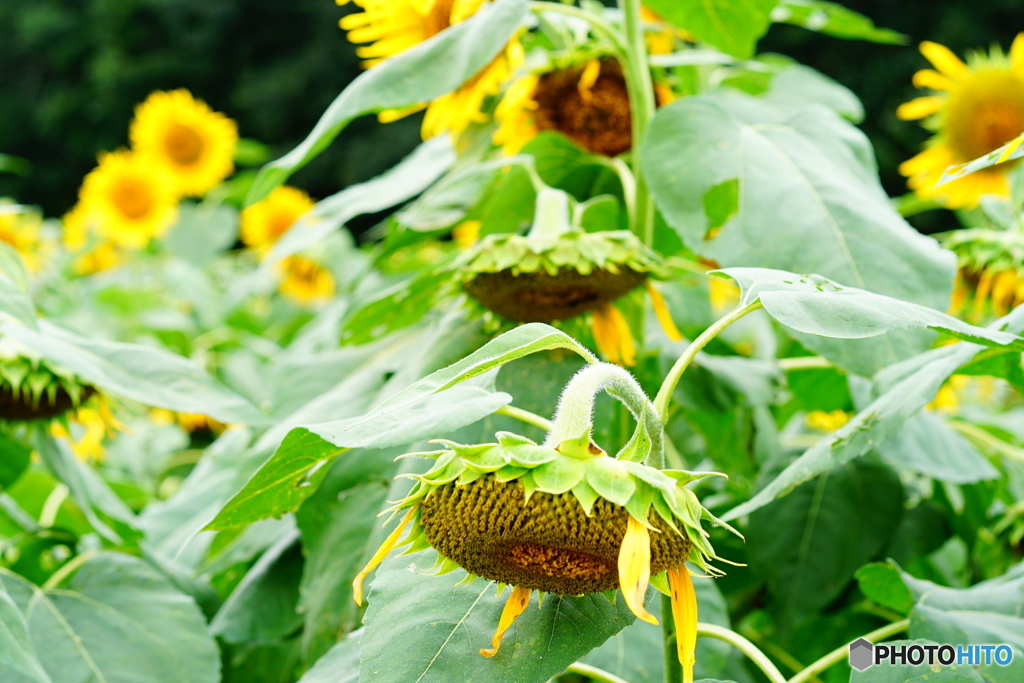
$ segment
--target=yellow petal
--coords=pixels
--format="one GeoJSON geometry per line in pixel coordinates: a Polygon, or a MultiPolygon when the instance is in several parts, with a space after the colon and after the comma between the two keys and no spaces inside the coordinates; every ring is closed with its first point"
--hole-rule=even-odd
{"type": "Polygon", "coordinates": [[[509,597],[503,609],[498,626],[492,639],[492,647],[488,649],[480,649],[479,654],[488,658],[493,657],[498,651],[504,634],[528,606],[532,590],[521,587],[516,587],[509,597]]]}
{"type": "Polygon", "coordinates": [[[651,299],[653,309],[658,320],[663,330],[671,341],[675,342],[680,341],[683,337],[675,325],[664,299],[662,296],[649,280],[646,280],[645,285],[651,299]]]}
{"type": "Polygon", "coordinates": [[[993,281],[993,276],[989,273],[984,273],[980,279],[975,294],[974,305],[971,315],[971,319],[975,321],[980,320],[984,313],[984,308],[990,292],[993,281]]]}
{"type": "Polygon", "coordinates": [[[400,109],[391,109],[381,111],[378,115],[378,121],[381,123],[390,123],[401,119],[418,112],[426,108],[428,104],[418,104],[400,109]]]}
{"type": "Polygon", "coordinates": [[[937,113],[941,109],[944,102],[944,98],[940,96],[929,96],[914,99],[902,104],[897,108],[896,115],[900,120],[918,120],[937,113]]]}
{"type": "Polygon", "coordinates": [[[995,277],[992,289],[991,299],[994,312],[999,316],[1005,315],[1008,311],[1016,288],[1017,280],[1015,271],[1010,269],[999,272],[995,277]]]}
{"type": "Polygon", "coordinates": [[[1024,31],[1016,36],[1011,46],[1009,55],[1010,57],[1012,71],[1019,77],[1024,77],[1024,31]]]}
{"type": "Polygon", "coordinates": [[[658,624],[657,619],[643,608],[650,577],[650,536],[646,527],[630,515],[628,519],[626,531],[621,545],[618,563],[620,586],[629,609],[640,619],[649,623],[658,624]]]}
{"type": "Polygon", "coordinates": [[[610,304],[604,304],[593,311],[591,323],[592,331],[599,352],[611,363],[619,363],[618,347],[614,339],[614,327],[610,320],[610,304]]]}
{"type": "Polygon", "coordinates": [[[956,81],[965,80],[970,75],[967,67],[953,52],[943,45],[929,41],[925,41],[920,44],[921,54],[932,63],[938,71],[956,81]]]}
{"type": "Polygon", "coordinates": [[[626,320],[619,310],[612,304],[608,304],[610,322],[612,323],[616,342],[618,347],[618,354],[621,360],[621,364],[625,366],[632,366],[636,365],[636,350],[634,342],[626,320]]]}
{"type": "Polygon", "coordinates": [[[396,528],[385,540],[360,573],[353,579],[353,598],[358,605],[362,605],[362,583],[366,576],[381,563],[387,555],[396,545],[402,533],[415,512],[417,508],[414,507],[406,514],[396,528]]]}
{"type": "Polygon", "coordinates": [[[947,312],[948,315],[957,315],[964,307],[969,291],[968,285],[965,281],[962,273],[958,271],[954,284],[949,310],[947,312]]]}
{"type": "Polygon", "coordinates": [[[956,85],[950,78],[931,69],[924,69],[915,73],[912,79],[913,85],[918,88],[927,88],[935,90],[946,91],[952,90],[956,85]]]}
{"type": "Polygon", "coordinates": [[[669,569],[667,572],[671,593],[672,614],[675,626],[678,658],[683,669],[684,683],[692,683],[695,660],[695,650],[697,635],[698,609],[696,596],[688,570],[684,565],[675,569],[669,569]]]}
{"type": "Polygon", "coordinates": [[[599,60],[591,59],[587,64],[578,82],[577,88],[583,102],[587,103],[591,100],[592,94],[591,90],[593,86],[600,74],[601,69],[599,60]]]}

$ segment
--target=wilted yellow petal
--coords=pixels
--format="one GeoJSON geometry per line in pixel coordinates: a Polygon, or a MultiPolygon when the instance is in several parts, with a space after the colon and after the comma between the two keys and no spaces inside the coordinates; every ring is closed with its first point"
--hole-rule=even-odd
{"type": "Polygon", "coordinates": [[[683,337],[675,325],[664,299],[649,280],[644,283],[650,296],[654,312],[663,330],[672,342],[680,341],[683,337]]]}
{"type": "Polygon", "coordinates": [[[353,579],[353,597],[357,604],[362,605],[362,583],[366,576],[381,563],[387,555],[396,545],[402,533],[415,512],[417,508],[413,507],[404,517],[396,528],[385,540],[360,573],[353,579]]]}
{"type": "Polygon", "coordinates": [[[610,304],[603,304],[593,311],[591,323],[592,332],[599,351],[610,363],[621,364],[621,359],[619,353],[619,346],[616,340],[615,326],[611,319],[611,312],[612,308],[610,304]]]}
{"type": "Polygon", "coordinates": [[[980,279],[975,294],[973,309],[971,315],[972,320],[976,321],[981,319],[984,313],[985,304],[989,296],[993,282],[993,275],[989,273],[984,273],[980,279]]]}
{"type": "Polygon", "coordinates": [[[929,96],[914,99],[902,104],[897,108],[896,115],[900,120],[914,120],[921,119],[936,113],[941,109],[944,102],[944,98],[940,96],[929,96]]]}
{"type": "Polygon", "coordinates": [[[593,59],[588,62],[581,75],[577,85],[578,91],[583,102],[588,103],[592,97],[592,88],[600,74],[601,67],[599,60],[593,59]]]}
{"type": "Polygon", "coordinates": [[[615,336],[615,340],[618,345],[620,359],[623,366],[634,366],[636,363],[636,350],[634,342],[626,320],[619,310],[612,304],[608,304],[610,320],[613,326],[615,336]]]}
{"type": "Polygon", "coordinates": [[[965,80],[970,74],[968,68],[953,52],[943,45],[929,41],[925,41],[920,44],[921,54],[932,63],[938,71],[954,80],[965,80]]]}
{"type": "Polygon", "coordinates": [[[927,88],[935,90],[946,91],[951,90],[955,87],[955,83],[948,77],[928,68],[917,72],[913,75],[912,82],[915,87],[920,88],[927,88]]]}
{"type": "Polygon", "coordinates": [[[954,283],[950,306],[947,312],[950,315],[957,315],[963,308],[969,293],[969,287],[965,281],[962,273],[958,271],[954,283]]]}
{"type": "Polygon", "coordinates": [[[503,609],[498,626],[492,639],[492,649],[479,649],[479,654],[485,657],[493,657],[498,651],[504,634],[528,606],[532,590],[521,587],[516,587],[509,597],[503,609]]]}
{"type": "Polygon", "coordinates": [[[684,565],[675,569],[669,569],[667,572],[671,593],[672,614],[675,626],[678,658],[683,669],[684,683],[692,683],[695,660],[695,650],[697,635],[698,611],[696,596],[688,570],[684,565]]]}
{"type": "Polygon", "coordinates": [[[1007,313],[1012,302],[1017,282],[1016,274],[1014,270],[1008,270],[1000,271],[995,277],[991,293],[992,307],[997,316],[1001,316],[1007,313]]]}
{"type": "Polygon", "coordinates": [[[626,531],[621,546],[618,561],[618,567],[620,584],[627,606],[638,618],[649,623],[658,624],[657,619],[643,608],[650,577],[650,539],[649,532],[645,526],[630,515],[628,519],[626,531]]]}

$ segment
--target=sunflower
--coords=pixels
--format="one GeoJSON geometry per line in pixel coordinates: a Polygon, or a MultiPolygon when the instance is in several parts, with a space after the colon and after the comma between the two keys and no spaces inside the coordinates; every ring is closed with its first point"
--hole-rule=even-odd
{"type": "Polygon", "coordinates": [[[592,59],[585,64],[519,77],[510,85],[495,111],[495,119],[498,126],[492,139],[507,154],[515,154],[541,130],[559,131],[590,152],[615,157],[631,149],[632,137],[629,96],[621,67],[615,58],[592,59]]]}
{"type": "MultiPolygon", "coordinates": [[[[643,606],[649,584],[670,595],[679,639],[678,653],[687,681],[691,681],[698,609],[686,561],[715,576],[722,573],[708,563],[717,558],[700,521],[723,524],[704,509],[686,484],[709,474],[657,469],[629,459],[629,446],[613,458],[591,440],[591,424],[575,437],[563,438],[558,416],[543,445],[509,432],[496,433],[496,443],[467,445],[441,440],[442,450],[411,454],[436,461],[426,474],[411,476],[416,482],[407,497],[397,502],[391,510],[405,515],[353,582],[353,597],[361,604],[363,580],[394,547],[409,545],[408,554],[431,547],[438,552],[439,574],[461,567],[468,573],[467,581],[477,577],[513,587],[489,647],[478,650],[481,656],[491,657],[498,653],[504,634],[529,605],[532,592],[577,595],[621,589],[626,605],[641,621],[659,623],[643,606]]],[[[579,373],[563,395],[563,406],[572,384],[595,386],[594,375],[610,372],[606,364],[596,364],[579,373]]]]}
{"type": "Polygon", "coordinates": [[[81,407],[70,414],[69,424],[56,422],[51,425],[51,432],[55,437],[67,439],[70,443],[72,451],[79,459],[94,462],[102,461],[106,453],[105,442],[116,437],[117,432],[127,432],[126,427],[115,417],[106,400],[101,397],[90,407],[81,407]]]}
{"type": "Polygon", "coordinates": [[[78,378],[70,371],[45,359],[30,348],[8,337],[0,337],[0,421],[24,422],[39,420],[49,421],[79,407],[88,399],[97,393],[96,389],[78,378]]]}
{"type": "Polygon", "coordinates": [[[205,102],[195,99],[185,88],[169,92],[159,91],[153,93],[136,108],[134,120],[130,124],[129,134],[132,146],[135,151],[168,173],[179,196],[201,196],[231,174],[238,136],[236,123],[219,112],[214,112],[205,102]]]}
{"type": "Polygon", "coordinates": [[[240,238],[248,246],[256,250],[261,256],[266,254],[270,248],[298,219],[314,208],[315,202],[302,190],[287,186],[278,186],[266,198],[249,206],[240,213],[240,238]]]}
{"type": "MultiPolygon", "coordinates": [[[[475,14],[483,4],[485,0],[353,0],[363,11],[347,15],[338,22],[352,43],[372,43],[356,49],[357,56],[364,58],[363,67],[372,67],[385,59],[423,42],[447,28],[475,14]]],[[[486,98],[496,95],[525,59],[519,40],[513,39],[498,56],[460,87],[426,105],[413,106],[405,109],[383,111],[378,118],[383,122],[391,122],[427,107],[421,130],[422,138],[428,139],[444,132],[459,134],[472,123],[486,121],[486,116],[481,112],[486,98]]],[[[350,0],[336,0],[342,6],[350,0]]]]}
{"type": "Polygon", "coordinates": [[[335,290],[335,281],[333,275],[325,268],[313,260],[304,256],[294,255],[282,260],[279,265],[282,277],[279,287],[281,294],[292,301],[303,306],[315,305],[333,297],[335,290]]]}
{"type": "Polygon", "coordinates": [[[131,248],[144,248],[152,238],[162,236],[177,218],[177,201],[172,182],[163,170],[136,154],[124,150],[100,155],[99,166],[87,175],[80,191],[80,202],[85,213],[95,220],[97,231],[116,245],[131,248]]]}
{"type": "Polygon", "coordinates": [[[976,206],[983,195],[1008,196],[1007,172],[1016,162],[999,164],[968,175],[937,188],[937,184],[947,166],[968,162],[995,150],[1019,135],[1024,128],[1024,32],[1015,38],[1008,56],[995,46],[988,54],[980,52],[970,54],[966,64],[944,46],[931,42],[922,42],[919,49],[935,68],[918,71],[913,78],[915,87],[931,89],[937,94],[917,98],[901,105],[896,112],[898,117],[905,120],[925,119],[923,126],[936,132],[924,151],[900,165],[900,172],[908,178],[908,186],[922,198],[942,201],[948,208],[968,208],[976,206]]]}
{"type": "Polygon", "coordinates": [[[0,242],[4,242],[17,251],[29,270],[35,270],[39,265],[40,229],[43,221],[39,214],[18,205],[7,199],[0,199],[0,242]]]}
{"type": "Polygon", "coordinates": [[[951,232],[943,240],[943,246],[954,252],[958,258],[958,270],[949,311],[951,315],[964,314],[971,322],[980,323],[991,317],[1000,317],[1024,302],[1024,236],[1014,230],[1000,231],[976,228],[951,232]]]}

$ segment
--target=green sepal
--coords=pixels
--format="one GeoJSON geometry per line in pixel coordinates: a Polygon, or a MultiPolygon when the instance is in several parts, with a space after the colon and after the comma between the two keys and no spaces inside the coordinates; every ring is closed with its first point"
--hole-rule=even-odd
{"type": "Polygon", "coordinates": [[[496,471],[509,464],[509,459],[502,446],[495,446],[475,453],[471,457],[460,453],[463,465],[468,468],[481,473],[488,473],[496,471]]]}
{"type": "Polygon", "coordinates": [[[602,458],[595,458],[587,463],[587,471],[586,475],[587,483],[603,498],[619,506],[625,506],[636,489],[636,482],[624,466],[624,462],[611,458],[606,457],[602,458]]]}
{"type": "Polygon", "coordinates": [[[556,460],[560,456],[559,452],[553,449],[536,445],[525,444],[506,447],[505,451],[508,456],[510,464],[516,465],[526,468],[533,468],[546,463],[556,460]]]}
{"type": "Polygon", "coordinates": [[[520,478],[528,472],[529,470],[525,468],[512,466],[507,466],[494,473],[496,481],[500,483],[506,483],[520,478]]]}
{"type": "Polygon", "coordinates": [[[564,455],[582,460],[593,458],[604,452],[593,443],[592,436],[592,425],[588,424],[582,431],[579,436],[562,440],[554,449],[564,455]],[[597,448],[597,453],[593,450],[597,448]]]}
{"type": "Polygon", "coordinates": [[[400,460],[400,459],[417,457],[420,458],[437,460],[442,456],[451,452],[451,451],[447,449],[442,450],[421,452],[408,453],[397,456],[394,460],[400,460]]]}
{"type": "Polygon", "coordinates": [[[532,495],[538,489],[532,471],[526,471],[520,479],[524,489],[524,503],[528,502],[532,495]]]}
{"type": "Polygon", "coordinates": [[[611,605],[615,605],[617,601],[618,589],[610,589],[601,592],[611,605]]]}
{"type": "Polygon", "coordinates": [[[524,436],[505,431],[499,431],[495,435],[500,445],[506,447],[511,447],[523,445],[537,446],[536,442],[524,436]]]}
{"type": "Polygon", "coordinates": [[[649,584],[667,597],[671,597],[671,590],[667,575],[667,571],[664,571],[650,577],[649,584]]]}
{"type": "Polygon", "coordinates": [[[618,460],[640,463],[645,462],[651,454],[652,444],[652,440],[646,426],[646,419],[641,418],[638,422],[630,439],[624,447],[614,456],[618,460]]]}
{"type": "Polygon", "coordinates": [[[600,496],[585,479],[572,488],[572,493],[581,506],[588,517],[592,516],[593,507],[597,500],[600,496]]]}
{"type": "Polygon", "coordinates": [[[650,509],[656,494],[656,490],[651,486],[643,482],[638,482],[636,491],[629,499],[625,507],[629,514],[650,530],[660,532],[656,527],[651,524],[648,518],[650,509]]]}
{"type": "Polygon", "coordinates": [[[586,469],[582,461],[569,458],[561,458],[539,466],[531,471],[538,490],[548,493],[557,494],[563,493],[571,489],[584,479],[586,469]]]}
{"type": "Polygon", "coordinates": [[[456,479],[456,486],[465,486],[485,476],[485,472],[480,471],[468,468],[456,479]]]}
{"type": "Polygon", "coordinates": [[[685,484],[705,478],[710,477],[722,477],[728,479],[728,475],[717,472],[694,472],[683,470],[664,469],[660,471],[665,475],[673,479],[680,484],[685,484]]]}

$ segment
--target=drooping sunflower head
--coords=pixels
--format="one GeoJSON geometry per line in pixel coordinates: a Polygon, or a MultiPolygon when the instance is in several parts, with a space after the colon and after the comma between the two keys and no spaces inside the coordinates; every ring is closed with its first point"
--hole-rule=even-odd
{"type": "Polygon", "coordinates": [[[122,150],[100,155],[98,167],[85,176],[80,193],[81,210],[95,222],[97,232],[118,246],[138,249],[146,246],[151,239],[162,236],[177,218],[177,201],[173,182],[162,168],[131,152],[122,150]]]}
{"type": "Polygon", "coordinates": [[[990,318],[1004,315],[1024,301],[1024,237],[1015,231],[998,231],[983,229],[971,229],[950,232],[943,241],[943,245],[958,255],[958,272],[950,308],[950,314],[964,313],[972,322],[980,323],[990,318]]]}
{"type": "Polygon", "coordinates": [[[979,52],[969,55],[966,64],[944,46],[930,42],[921,43],[921,52],[936,68],[918,71],[913,78],[914,86],[933,90],[934,94],[912,100],[900,106],[896,116],[906,120],[924,119],[924,126],[936,132],[924,151],[901,165],[900,172],[908,178],[908,186],[922,197],[941,201],[949,208],[974,207],[985,194],[1008,196],[1007,172],[1016,162],[1006,162],[968,175],[937,188],[937,183],[948,166],[974,160],[1002,146],[1024,132],[1024,34],[1018,34],[1008,56],[995,46],[989,53],[979,52]]]}
{"type": "Polygon", "coordinates": [[[0,337],[0,421],[25,422],[39,420],[52,420],[76,408],[98,392],[95,388],[82,381],[68,370],[46,360],[24,345],[8,337],[0,337]]]}
{"type": "Polygon", "coordinates": [[[39,265],[39,250],[41,242],[41,233],[42,217],[36,212],[26,207],[20,206],[7,199],[0,199],[0,242],[4,242],[17,251],[29,270],[35,270],[39,265]]]}
{"type": "Polygon", "coordinates": [[[555,69],[541,74],[526,74],[512,82],[495,111],[495,118],[498,126],[493,139],[508,154],[515,154],[541,130],[558,131],[589,151],[608,156],[616,156],[630,150],[632,142],[629,97],[621,67],[614,58],[592,59],[584,64],[555,69]]]}
{"type": "Polygon", "coordinates": [[[135,109],[135,117],[130,126],[129,134],[133,150],[153,164],[165,170],[178,194],[185,196],[201,196],[231,174],[238,136],[236,123],[219,112],[213,111],[204,101],[194,99],[188,90],[181,89],[169,92],[156,91],[135,109]]]}
{"type": "Polygon", "coordinates": [[[302,216],[314,208],[315,202],[303,191],[297,188],[286,186],[278,186],[267,197],[242,210],[240,218],[240,238],[247,245],[262,255],[302,216]]]}
{"type": "Polygon", "coordinates": [[[460,278],[465,291],[485,307],[512,321],[521,322],[547,322],[574,317],[608,304],[642,284],[659,266],[659,258],[629,231],[585,232],[569,224],[567,195],[560,191],[547,189],[538,194],[535,224],[528,235],[494,234],[486,236],[461,255],[458,265],[460,278]]]}
{"type": "MultiPolygon", "coordinates": [[[[357,49],[356,54],[365,60],[364,66],[369,67],[420,43],[474,14],[483,4],[484,0],[354,0],[354,4],[363,10],[344,16],[339,22],[340,27],[348,32],[348,39],[354,43],[372,43],[357,49]]],[[[349,0],[336,0],[338,5],[348,4],[349,0]]]]}
{"type": "Polygon", "coordinates": [[[301,306],[310,306],[320,304],[334,296],[335,290],[335,280],[330,271],[312,259],[301,255],[293,255],[282,260],[279,265],[281,276],[279,287],[281,294],[290,300],[301,306]]]}

